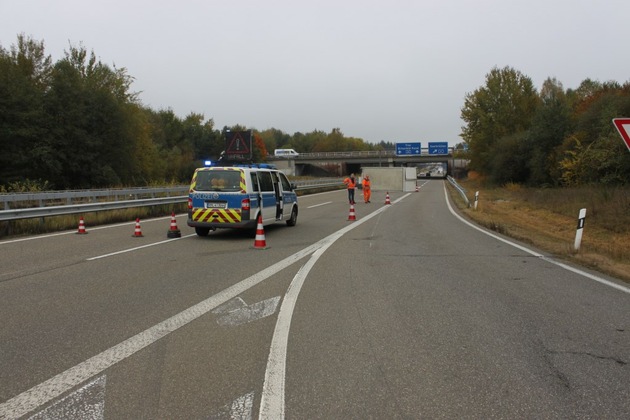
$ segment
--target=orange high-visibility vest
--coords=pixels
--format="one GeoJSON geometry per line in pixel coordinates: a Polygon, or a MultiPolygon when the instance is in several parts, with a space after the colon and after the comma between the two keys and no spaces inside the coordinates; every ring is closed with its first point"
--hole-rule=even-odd
{"type": "Polygon", "coordinates": [[[347,186],[348,189],[354,189],[356,186],[356,181],[353,181],[352,178],[347,177],[343,182],[348,185],[347,186]]]}

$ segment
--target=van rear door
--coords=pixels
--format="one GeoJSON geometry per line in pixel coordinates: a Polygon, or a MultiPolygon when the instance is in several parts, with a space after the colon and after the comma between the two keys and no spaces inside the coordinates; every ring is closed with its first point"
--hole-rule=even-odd
{"type": "Polygon", "coordinates": [[[297,195],[288,179],[284,173],[278,171],[278,174],[282,191],[282,202],[283,200],[282,208],[284,219],[287,220],[291,217],[291,212],[294,206],[297,202],[297,195]]]}
{"type": "Polygon", "coordinates": [[[274,190],[276,201],[276,213],[275,211],[276,220],[283,220],[283,204],[282,189],[280,184],[280,180],[277,172],[272,172],[272,178],[274,186],[274,190]]]}

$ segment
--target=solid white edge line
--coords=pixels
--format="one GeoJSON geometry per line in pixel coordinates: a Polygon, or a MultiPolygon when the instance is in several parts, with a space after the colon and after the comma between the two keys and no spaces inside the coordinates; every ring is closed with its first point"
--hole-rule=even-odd
{"type": "Polygon", "coordinates": [[[190,237],[197,235],[195,234],[190,234],[177,238],[173,238],[165,240],[136,247],[118,251],[107,254],[105,254],[98,256],[87,258],[86,261],[91,261],[108,257],[125,253],[135,251],[137,250],[154,246],[190,237]]]}
{"type": "Polygon", "coordinates": [[[201,302],[151,327],[63,372],[0,404],[0,418],[18,418],[27,414],[56,398],[69,390],[155,342],[161,338],[206,314],[220,305],[237,296],[318,249],[317,243],[309,246],[201,302]]]}
{"type": "Polygon", "coordinates": [[[468,221],[454,211],[449,201],[448,192],[446,187],[446,183],[444,183],[444,192],[448,208],[451,213],[462,222],[479,231],[489,236],[539,258],[543,259],[543,260],[567,270],[585,277],[605,285],[630,294],[630,288],[624,286],[610,281],[560,262],[554,260],[530,249],[510,241],[485,230],[468,221]]]}
{"type": "Polygon", "coordinates": [[[307,207],[307,209],[310,209],[325,205],[330,204],[333,202],[331,201],[327,201],[329,202],[325,202],[313,205],[307,207]]]}
{"type": "MultiPolygon", "coordinates": [[[[291,282],[283,300],[279,313],[271,343],[263,387],[259,413],[259,420],[283,420],[285,416],[285,389],[287,348],[291,321],[297,298],[308,274],[319,258],[334,242],[348,232],[388,209],[391,206],[383,206],[375,211],[332,234],[318,242],[319,246],[306,264],[302,266],[291,282]]],[[[391,203],[395,204],[412,194],[409,193],[391,203]]]]}
{"type": "Polygon", "coordinates": [[[284,419],[284,414],[286,358],[290,325],[298,294],[308,274],[321,255],[334,241],[331,241],[313,254],[306,264],[302,266],[294,278],[286,292],[278,316],[270,348],[265,375],[259,413],[259,419],[268,419],[277,420],[284,419]]]}
{"type": "MultiPolygon", "coordinates": [[[[68,230],[70,231],[56,232],[58,233],[45,234],[21,238],[11,239],[4,241],[0,241],[0,245],[10,244],[15,243],[33,240],[42,239],[72,234],[76,234],[78,230],[68,230]]],[[[134,225],[135,221],[127,222],[115,224],[92,227],[89,228],[89,231],[94,231],[113,228],[130,225],[134,225]]],[[[155,218],[144,220],[143,223],[147,223],[169,219],[172,217],[170,215],[165,217],[155,218]]],[[[183,215],[184,214],[179,214],[175,217],[183,215]]]]}

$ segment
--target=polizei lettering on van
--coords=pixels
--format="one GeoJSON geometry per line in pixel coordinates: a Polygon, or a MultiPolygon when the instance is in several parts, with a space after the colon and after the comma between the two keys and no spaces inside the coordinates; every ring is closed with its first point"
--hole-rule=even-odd
{"type": "Polygon", "coordinates": [[[284,221],[288,226],[295,226],[297,221],[298,207],[297,195],[294,187],[283,173],[275,169],[256,167],[252,165],[247,167],[208,167],[195,169],[189,191],[187,225],[195,228],[197,235],[204,236],[218,228],[231,228],[256,229],[259,214],[265,225],[284,221]]]}

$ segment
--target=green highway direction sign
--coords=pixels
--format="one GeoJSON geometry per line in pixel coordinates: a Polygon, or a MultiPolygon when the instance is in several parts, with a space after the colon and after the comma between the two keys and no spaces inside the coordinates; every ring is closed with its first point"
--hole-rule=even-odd
{"type": "Polygon", "coordinates": [[[616,118],[612,120],[612,121],[621,136],[629,151],[630,151],[630,118],[616,118]]]}

